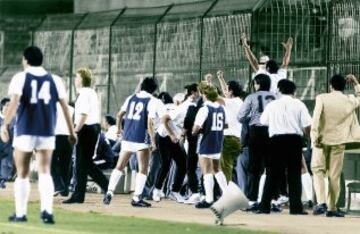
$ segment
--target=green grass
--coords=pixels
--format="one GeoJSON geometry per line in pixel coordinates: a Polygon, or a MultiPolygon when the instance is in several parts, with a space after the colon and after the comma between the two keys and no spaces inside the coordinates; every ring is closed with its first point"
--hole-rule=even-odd
{"type": "Polygon", "coordinates": [[[56,224],[51,226],[43,224],[39,218],[39,205],[36,203],[29,203],[28,223],[16,224],[7,222],[7,217],[14,212],[14,206],[12,201],[0,200],[0,234],[86,234],[97,234],[101,233],[108,234],[116,233],[137,234],[154,234],[159,233],[164,234],[168,233],[175,234],[213,234],[218,233],[243,234],[266,233],[264,232],[258,232],[217,226],[193,224],[187,224],[171,222],[159,221],[147,219],[131,217],[124,217],[105,215],[94,213],[88,213],[72,212],[59,209],[55,209],[55,216],[56,224]]]}

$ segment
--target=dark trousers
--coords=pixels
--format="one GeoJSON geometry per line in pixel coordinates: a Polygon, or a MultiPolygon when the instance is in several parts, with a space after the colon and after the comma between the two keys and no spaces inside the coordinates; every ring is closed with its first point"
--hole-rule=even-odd
{"type": "Polygon", "coordinates": [[[199,183],[198,177],[196,173],[196,171],[198,166],[198,162],[197,145],[198,137],[193,136],[189,136],[191,137],[188,137],[188,156],[186,162],[186,172],[188,180],[188,186],[192,193],[198,193],[199,183]]]}
{"type": "Polygon", "coordinates": [[[270,140],[270,153],[268,162],[267,173],[264,190],[260,207],[261,211],[270,211],[271,201],[273,195],[279,188],[279,182],[283,176],[285,171],[287,171],[287,178],[289,193],[290,209],[290,213],[298,213],[303,211],[301,199],[302,188],[301,179],[302,144],[302,138],[300,135],[292,134],[285,134],[271,137],[270,140]]]}
{"type": "Polygon", "coordinates": [[[100,131],[100,124],[95,124],[93,125],[84,125],[78,134],[78,142],[76,146],[76,171],[77,183],[72,197],[77,200],[84,201],[85,197],[87,178],[88,175],[101,187],[103,191],[106,191],[108,186],[108,180],[102,172],[93,162],[92,158],[95,153],[95,149],[99,135],[100,131]]]}
{"type": "Polygon", "coordinates": [[[184,149],[178,143],[176,144],[171,141],[170,137],[164,137],[158,136],[161,166],[158,176],[156,180],[155,186],[157,189],[161,189],[166,178],[169,173],[170,168],[171,164],[171,160],[174,160],[176,164],[176,169],[174,182],[172,186],[172,191],[179,192],[182,186],[186,172],[186,155],[184,149]]]}
{"type": "Polygon", "coordinates": [[[266,165],[266,159],[269,154],[269,143],[268,128],[261,126],[250,126],[249,137],[249,164],[248,178],[249,184],[248,199],[251,201],[257,201],[258,196],[259,184],[260,179],[266,165]]]}
{"type": "Polygon", "coordinates": [[[70,179],[71,157],[73,148],[71,144],[69,143],[67,135],[57,135],[56,138],[55,149],[52,156],[51,167],[51,174],[53,179],[55,190],[56,191],[68,192],[69,188],[70,179]]]}

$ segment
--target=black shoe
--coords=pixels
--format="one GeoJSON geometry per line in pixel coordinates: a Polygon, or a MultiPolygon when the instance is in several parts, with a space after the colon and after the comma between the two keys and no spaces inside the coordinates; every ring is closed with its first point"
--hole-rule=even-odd
{"type": "Polygon", "coordinates": [[[326,213],[327,209],[327,205],[324,203],[322,204],[320,204],[314,207],[313,211],[313,215],[321,215],[326,213]]]}
{"type": "Polygon", "coordinates": [[[260,209],[256,211],[255,210],[254,214],[270,214],[270,210],[268,211],[262,210],[260,209]]]}
{"type": "Polygon", "coordinates": [[[314,208],[313,207],[313,202],[310,200],[305,202],[304,201],[303,206],[304,206],[310,209],[314,208]]]}
{"type": "Polygon", "coordinates": [[[42,220],[44,224],[55,224],[54,217],[51,213],[50,215],[47,211],[42,211],[40,217],[42,220]]]}
{"type": "Polygon", "coordinates": [[[0,180],[0,187],[1,189],[5,189],[6,187],[6,180],[2,178],[0,180]]]}
{"type": "Polygon", "coordinates": [[[11,222],[15,222],[13,223],[18,222],[27,222],[27,217],[25,215],[21,217],[17,217],[16,214],[12,214],[14,215],[8,217],[8,221],[11,222]]]}
{"type": "Polygon", "coordinates": [[[326,213],[326,217],[345,217],[345,214],[343,212],[335,211],[327,211],[326,213]]]}
{"type": "Polygon", "coordinates": [[[83,199],[82,201],[74,198],[72,197],[68,199],[63,201],[62,203],[65,204],[69,204],[80,203],[84,203],[83,199]]]}
{"type": "Polygon", "coordinates": [[[256,202],[249,207],[244,210],[244,211],[249,212],[255,212],[259,210],[259,204],[256,202]]]}
{"type": "Polygon", "coordinates": [[[202,201],[195,204],[195,208],[202,209],[206,208],[210,208],[212,204],[212,203],[205,202],[207,201],[205,200],[202,201]]]}
{"type": "Polygon", "coordinates": [[[271,212],[279,213],[282,212],[282,208],[279,206],[275,204],[271,204],[271,212]]]}
{"type": "Polygon", "coordinates": [[[142,199],[138,201],[133,200],[131,201],[131,205],[134,207],[151,207],[151,204],[147,202],[146,202],[142,199]]]}
{"type": "Polygon", "coordinates": [[[68,189],[66,190],[60,191],[60,195],[63,197],[67,197],[69,194],[69,190],[68,189]]]}
{"type": "Polygon", "coordinates": [[[297,212],[290,212],[290,215],[308,215],[308,212],[304,211],[301,211],[297,212]]]}
{"type": "Polygon", "coordinates": [[[103,204],[106,205],[110,205],[112,199],[112,195],[110,193],[106,193],[103,199],[103,204]]]}

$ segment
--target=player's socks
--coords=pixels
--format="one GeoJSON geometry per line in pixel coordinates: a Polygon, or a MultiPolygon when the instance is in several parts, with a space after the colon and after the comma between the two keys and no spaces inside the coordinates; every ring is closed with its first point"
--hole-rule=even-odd
{"type": "Polygon", "coordinates": [[[213,192],[214,186],[214,178],[212,174],[206,174],[203,176],[204,180],[205,195],[207,204],[208,203],[212,203],[214,200],[213,192]]]}
{"type": "Polygon", "coordinates": [[[27,205],[29,197],[30,191],[30,185],[29,178],[27,178],[23,179],[18,177],[19,178],[16,178],[14,186],[15,204],[16,217],[21,217],[26,216],[27,212],[27,205]]]}
{"type": "Polygon", "coordinates": [[[135,181],[135,185],[134,198],[133,196],[134,201],[138,201],[135,199],[139,199],[139,197],[142,193],[145,186],[146,180],[147,180],[147,176],[141,173],[137,173],[135,181]]]}
{"type": "Polygon", "coordinates": [[[109,180],[108,191],[106,192],[111,194],[111,196],[112,196],[121,177],[124,173],[121,171],[115,168],[112,172],[109,180]]]}
{"type": "Polygon", "coordinates": [[[40,196],[41,210],[42,212],[45,211],[49,214],[53,214],[53,202],[54,186],[52,178],[50,174],[47,174],[39,173],[38,190],[39,188],[40,196]]]}
{"type": "Polygon", "coordinates": [[[215,174],[215,177],[222,191],[223,192],[224,192],[227,186],[227,183],[226,178],[223,172],[221,171],[219,171],[219,172],[215,174]]]}

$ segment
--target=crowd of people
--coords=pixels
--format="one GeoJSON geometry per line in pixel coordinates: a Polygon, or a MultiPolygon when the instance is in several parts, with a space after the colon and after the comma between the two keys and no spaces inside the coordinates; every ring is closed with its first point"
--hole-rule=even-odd
{"type": "Polygon", "coordinates": [[[249,200],[247,211],[262,214],[282,211],[283,205],[288,204],[290,215],[306,215],[305,207],[313,208],[313,215],[325,214],[329,217],[345,217],[336,205],[339,195],[340,174],[346,144],[360,141],[354,133],[357,121],[354,110],[360,105],[360,86],[355,76],[334,75],[330,80],[331,93],[317,96],[312,118],[304,103],[295,97],[296,84],[287,78],[287,70],[290,60],[293,41],[291,37],[283,44],[285,52],[281,67],[274,61],[263,55],[258,62],[247,42],[247,38],[243,34],[242,41],[245,54],[255,72],[252,83],[254,91],[246,95],[239,81],[233,80],[226,82],[223,71],[218,71],[215,80],[213,74],[207,74],[201,82],[187,85],[184,93],[178,93],[173,96],[166,92],[156,95],[158,84],[155,77],[141,79],[133,94],[127,97],[116,116],[107,113],[101,122],[98,96],[93,88],[94,78],[89,69],[81,68],[76,71],[75,85],[78,96],[74,105],[68,104],[65,86],[59,77],[46,71],[42,66],[43,55],[38,47],[32,46],[25,49],[23,56],[24,70],[13,77],[9,86],[9,97],[1,100],[1,124],[0,187],[5,188],[6,181],[15,177],[13,162],[16,166],[15,193],[15,214],[9,217],[10,222],[25,222],[30,189],[29,179],[31,158],[35,155],[38,164],[41,217],[44,223],[53,224],[54,220],[52,205],[54,196],[68,197],[63,204],[84,203],[88,177],[98,184],[104,193],[103,204],[110,205],[117,191],[117,186],[127,166],[137,171],[131,205],[135,207],[151,207],[149,200],[160,203],[166,196],[180,203],[194,204],[195,208],[210,208],[226,189],[230,181],[235,181],[249,200]],[[347,82],[354,84],[356,97],[343,94],[347,82]],[[329,181],[326,195],[324,180],[327,176],[329,181]],[[103,170],[111,170],[110,178],[105,175],[103,170]]]}

